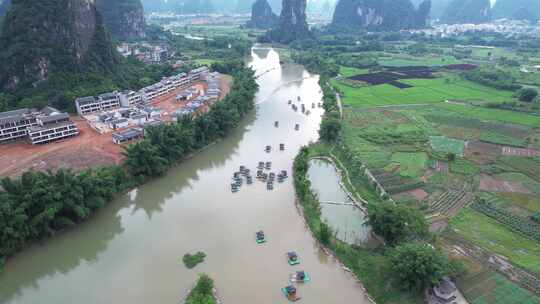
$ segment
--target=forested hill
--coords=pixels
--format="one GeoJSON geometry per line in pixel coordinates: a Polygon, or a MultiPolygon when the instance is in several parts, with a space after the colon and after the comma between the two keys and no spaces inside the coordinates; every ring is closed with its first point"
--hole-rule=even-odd
{"type": "MultiPolygon", "coordinates": [[[[245,14],[249,13],[255,0],[166,0],[142,0],[143,5],[146,12],[173,12],[185,14],[206,13],[241,13],[245,14]]],[[[275,13],[278,14],[281,12],[282,0],[268,0],[269,3],[275,13]]]]}
{"type": "Polygon", "coordinates": [[[421,28],[425,26],[427,22],[431,8],[431,0],[422,1],[416,9],[411,0],[339,0],[335,10],[332,26],[336,28],[361,29],[376,30],[395,30],[415,28],[421,28]]]}
{"type": "Polygon", "coordinates": [[[490,0],[452,0],[447,7],[443,16],[442,21],[446,23],[452,24],[463,23],[478,23],[489,22],[491,19],[491,5],[490,0]]]}
{"type": "Polygon", "coordinates": [[[143,38],[145,35],[145,27],[144,12],[142,4],[140,0],[96,0],[96,5],[102,17],[109,32],[115,37],[121,40],[143,38]]]}
{"type": "Polygon", "coordinates": [[[13,0],[11,9],[6,16],[0,37],[0,88],[14,89],[22,87],[33,87],[55,75],[63,75],[82,72],[86,70],[98,71],[104,73],[113,70],[118,61],[115,51],[95,6],[91,0],[13,0]]]}
{"type": "Polygon", "coordinates": [[[540,20],[540,0],[497,0],[493,9],[493,17],[496,18],[523,19],[527,20],[534,21],[540,20]]]}

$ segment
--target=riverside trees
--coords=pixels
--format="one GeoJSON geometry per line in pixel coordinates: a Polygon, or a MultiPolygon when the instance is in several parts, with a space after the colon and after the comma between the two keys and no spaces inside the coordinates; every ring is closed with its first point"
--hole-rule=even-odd
{"type": "Polygon", "coordinates": [[[258,88],[252,70],[242,67],[232,69],[235,82],[229,95],[212,107],[209,112],[196,117],[187,117],[174,124],[151,128],[148,132],[148,137],[136,144],[127,147],[125,151],[126,160],[123,167],[117,166],[86,170],[78,173],[62,169],[55,172],[25,172],[19,179],[4,178],[0,184],[3,189],[0,193],[0,266],[7,257],[15,253],[31,241],[45,239],[64,229],[74,226],[90,216],[94,211],[102,207],[118,193],[148,178],[161,175],[173,164],[181,160],[189,153],[227,135],[246,113],[254,107],[253,99],[258,88]]]}
{"type": "Polygon", "coordinates": [[[139,179],[158,176],[164,173],[168,167],[181,160],[195,150],[203,147],[214,141],[227,135],[254,106],[253,100],[258,87],[254,79],[253,71],[242,67],[232,69],[235,81],[231,91],[222,101],[212,106],[208,112],[196,117],[186,116],[176,123],[149,128],[145,139],[138,143],[127,147],[124,153],[127,158],[125,163],[129,173],[139,179]]]}

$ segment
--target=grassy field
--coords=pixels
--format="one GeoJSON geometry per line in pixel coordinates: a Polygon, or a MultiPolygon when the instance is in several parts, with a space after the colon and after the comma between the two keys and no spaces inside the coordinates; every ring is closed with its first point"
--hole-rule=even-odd
{"type": "Polygon", "coordinates": [[[428,158],[426,153],[403,153],[394,153],[392,156],[392,162],[399,163],[400,167],[399,172],[401,176],[415,178],[423,175],[423,170],[425,169],[428,158]]]}
{"type": "Polygon", "coordinates": [[[195,62],[200,65],[204,65],[209,66],[216,62],[216,60],[210,59],[196,59],[195,62]]]}
{"type": "Polygon", "coordinates": [[[401,80],[401,82],[414,86],[413,88],[402,89],[386,84],[357,88],[351,87],[334,79],[332,84],[338,88],[344,95],[343,102],[346,104],[359,107],[371,107],[393,105],[420,104],[438,103],[447,100],[465,100],[469,101],[478,100],[483,100],[499,102],[512,100],[512,92],[500,91],[478,85],[468,81],[445,78],[439,78],[437,79],[419,79],[401,80]]]}
{"type": "Polygon", "coordinates": [[[464,105],[450,104],[445,103],[437,106],[444,108],[443,109],[458,113],[470,118],[474,118],[482,120],[489,120],[522,125],[532,127],[536,127],[540,126],[540,116],[527,115],[527,114],[510,111],[477,107],[468,106],[464,105]]]}
{"type": "Polygon", "coordinates": [[[484,248],[507,257],[512,262],[522,267],[540,274],[540,245],[539,243],[524,237],[506,228],[494,220],[484,215],[467,208],[463,210],[455,217],[450,222],[453,229],[464,238],[484,248]]]}
{"type": "Polygon", "coordinates": [[[424,57],[420,58],[412,56],[402,55],[397,55],[390,57],[383,57],[377,61],[381,66],[391,66],[395,67],[410,66],[437,66],[457,64],[462,62],[451,56],[440,56],[424,57]]]}
{"type": "Polygon", "coordinates": [[[495,144],[512,146],[519,147],[526,147],[527,145],[523,139],[507,136],[493,132],[483,132],[480,137],[480,140],[486,142],[495,144]]]}
{"type": "Polygon", "coordinates": [[[366,69],[360,69],[352,67],[340,66],[340,68],[339,73],[344,77],[349,77],[361,74],[367,73],[369,71],[366,69]]]}
{"type": "Polygon", "coordinates": [[[454,139],[443,136],[430,136],[430,144],[433,150],[437,152],[450,153],[457,155],[463,155],[464,148],[465,146],[465,142],[461,140],[454,139]]]}

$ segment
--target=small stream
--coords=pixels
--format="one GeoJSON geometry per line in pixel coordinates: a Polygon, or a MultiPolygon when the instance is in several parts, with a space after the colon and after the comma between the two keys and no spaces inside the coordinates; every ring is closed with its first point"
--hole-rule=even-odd
{"type": "Polygon", "coordinates": [[[340,177],[333,164],[327,161],[318,159],[312,159],[309,164],[308,177],[311,183],[312,190],[317,196],[321,205],[321,211],[323,220],[332,228],[338,239],[349,244],[368,246],[373,241],[371,237],[371,228],[366,224],[367,220],[366,214],[356,206],[349,205],[353,203],[342,188],[340,184],[340,177]]]}

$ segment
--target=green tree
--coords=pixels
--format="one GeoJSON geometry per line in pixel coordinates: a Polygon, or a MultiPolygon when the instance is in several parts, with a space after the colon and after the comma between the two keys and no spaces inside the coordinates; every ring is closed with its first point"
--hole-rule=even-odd
{"type": "Polygon", "coordinates": [[[396,205],[390,202],[381,202],[383,203],[371,204],[368,207],[369,224],[372,226],[374,232],[385,240],[390,246],[394,246],[404,241],[412,239],[425,238],[428,234],[428,225],[422,213],[418,211],[402,205],[396,205]]]}
{"type": "Polygon", "coordinates": [[[166,171],[169,163],[160,153],[159,148],[151,144],[150,140],[144,140],[136,144],[126,147],[123,153],[126,157],[125,165],[132,176],[140,178],[149,177],[153,177],[161,175],[166,171]]]}
{"type": "Polygon", "coordinates": [[[326,246],[330,244],[330,241],[332,234],[331,228],[325,223],[323,222],[321,222],[319,229],[319,238],[322,244],[326,246]]]}
{"type": "Polygon", "coordinates": [[[528,102],[532,102],[538,95],[538,91],[532,88],[522,88],[524,89],[520,89],[517,94],[520,101],[528,102]]]}
{"type": "Polygon", "coordinates": [[[322,120],[319,132],[320,137],[323,141],[330,142],[335,142],[339,137],[341,130],[341,123],[339,119],[332,115],[327,115],[322,120]]]}
{"type": "Polygon", "coordinates": [[[432,246],[428,244],[418,243],[405,243],[391,250],[389,256],[392,271],[402,285],[408,289],[417,292],[421,292],[427,288],[437,285],[443,277],[452,273],[452,267],[447,257],[438,251],[432,246]]]}

